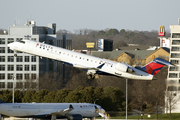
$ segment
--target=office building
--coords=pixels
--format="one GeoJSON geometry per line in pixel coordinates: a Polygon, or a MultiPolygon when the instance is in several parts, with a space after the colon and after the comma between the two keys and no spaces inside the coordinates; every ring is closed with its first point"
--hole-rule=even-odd
{"type": "MultiPolygon", "coordinates": [[[[36,22],[34,21],[26,21],[28,22],[24,25],[22,26],[18,25],[14,25],[8,28],[8,34],[0,35],[0,86],[0,90],[9,89],[7,90],[12,90],[13,86],[13,82],[16,89],[23,90],[34,89],[38,91],[39,89],[39,78],[40,73],[51,72],[56,72],[57,70],[57,62],[49,59],[43,58],[42,60],[40,57],[31,55],[29,54],[19,52],[17,53],[17,57],[14,57],[14,51],[10,50],[7,45],[9,43],[24,39],[29,39],[53,45],[62,46],[66,49],[66,44],[60,41],[66,40],[66,36],[69,36],[67,35],[56,35],[56,24],[53,23],[46,26],[36,26],[36,22]]],[[[72,46],[72,39],[70,35],[69,37],[67,37],[69,40],[68,48],[72,50],[71,44],[72,46]]]]}

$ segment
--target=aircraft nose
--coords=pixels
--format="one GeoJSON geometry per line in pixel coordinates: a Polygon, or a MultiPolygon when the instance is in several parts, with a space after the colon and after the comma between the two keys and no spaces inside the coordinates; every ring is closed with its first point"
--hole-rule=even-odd
{"type": "Polygon", "coordinates": [[[8,46],[12,51],[14,48],[14,43],[9,43],[8,46]]]}

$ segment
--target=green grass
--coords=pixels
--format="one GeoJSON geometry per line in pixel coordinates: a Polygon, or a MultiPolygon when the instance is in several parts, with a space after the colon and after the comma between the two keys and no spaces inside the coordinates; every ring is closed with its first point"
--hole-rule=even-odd
{"type": "MultiPolygon", "coordinates": [[[[158,119],[159,119],[163,120],[161,119],[168,120],[180,120],[180,113],[172,113],[170,118],[169,114],[158,114],[158,119]]],[[[152,114],[150,118],[148,118],[148,115],[144,115],[143,118],[144,119],[156,119],[156,114],[153,114],[153,116],[152,114]]],[[[127,117],[125,116],[119,116],[115,117],[110,117],[110,119],[124,119],[127,117]]],[[[142,117],[140,116],[128,116],[128,119],[139,119],[142,117]]],[[[99,119],[101,119],[100,117],[99,119]]]]}

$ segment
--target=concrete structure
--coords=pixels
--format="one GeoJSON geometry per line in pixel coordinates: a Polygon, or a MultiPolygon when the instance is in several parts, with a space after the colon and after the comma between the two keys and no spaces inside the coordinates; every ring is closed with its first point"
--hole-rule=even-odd
{"type": "Polygon", "coordinates": [[[171,43],[170,59],[170,61],[171,63],[177,65],[175,66],[170,66],[168,72],[167,81],[168,85],[167,83],[168,90],[179,91],[180,89],[180,71],[179,67],[180,63],[180,25],[172,25],[170,26],[171,32],[171,39],[170,37],[171,43]]]}
{"type": "Polygon", "coordinates": [[[175,65],[169,66],[168,70],[167,83],[167,90],[165,96],[165,104],[166,104],[165,108],[165,112],[169,113],[170,112],[170,108],[172,108],[171,111],[173,113],[179,113],[180,111],[180,25],[170,25],[170,29],[171,35],[169,39],[170,39],[170,59],[169,61],[175,65]]]}
{"type": "Polygon", "coordinates": [[[27,23],[23,26],[17,26],[15,25],[9,28],[8,34],[2,35],[0,35],[0,90],[6,89],[11,90],[12,90],[13,86],[13,76],[14,78],[15,88],[18,89],[22,90],[33,89],[38,90],[40,73],[48,72],[53,71],[51,72],[55,72],[57,71],[57,67],[56,67],[58,63],[54,61],[45,58],[41,59],[37,56],[33,56],[28,54],[17,52],[18,57],[14,57],[14,51],[11,51],[6,44],[26,38],[27,39],[43,42],[65,48],[72,49],[72,37],[68,35],[56,35],[56,24],[49,24],[46,26],[36,26],[36,25],[35,21],[27,21],[27,23]],[[65,40],[68,39],[68,41],[65,40]]]}

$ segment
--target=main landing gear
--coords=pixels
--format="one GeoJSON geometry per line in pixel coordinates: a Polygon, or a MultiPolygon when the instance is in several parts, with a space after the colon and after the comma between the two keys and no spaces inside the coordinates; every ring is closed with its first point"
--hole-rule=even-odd
{"type": "Polygon", "coordinates": [[[90,81],[90,79],[93,80],[95,79],[95,75],[93,74],[88,74],[87,77],[90,81]]]}

